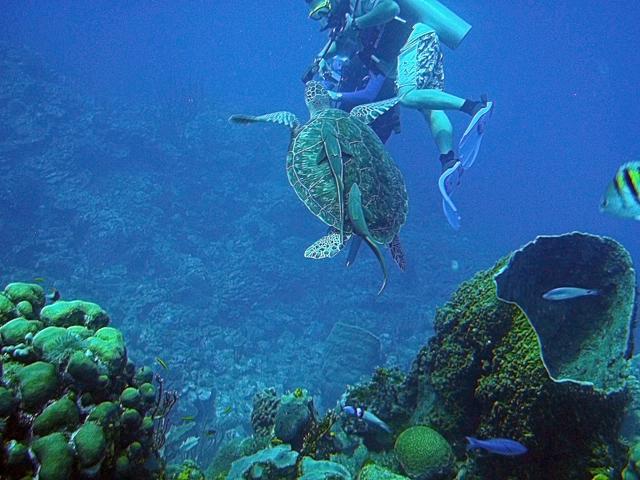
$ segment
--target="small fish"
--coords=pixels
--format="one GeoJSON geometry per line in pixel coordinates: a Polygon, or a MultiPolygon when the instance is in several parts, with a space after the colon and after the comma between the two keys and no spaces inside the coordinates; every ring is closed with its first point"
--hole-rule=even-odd
{"type": "Polygon", "coordinates": [[[233,411],[232,406],[228,406],[223,410],[222,414],[226,416],[227,415],[228,415],[233,411]]]}
{"type": "Polygon", "coordinates": [[[184,416],[180,419],[184,422],[194,422],[196,417],[191,415],[189,416],[184,416]]]}
{"type": "Polygon", "coordinates": [[[50,304],[54,303],[60,299],[61,297],[60,293],[57,289],[53,288],[52,289],[51,293],[45,295],[46,302],[50,304]]]}
{"type": "Polygon", "coordinates": [[[217,433],[218,432],[214,429],[208,429],[210,430],[206,430],[205,433],[208,437],[212,437],[216,435],[217,433]]]}
{"type": "Polygon", "coordinates": [[[168,370],[168,366],[166,362],[161,358],[160,357],[156,357],[155,360],[160,366],[166,370],[168,370]]]}
{"type": "Polygon", "coordinates": [[[375,414],[360,407],[347,406],[343,406],[343,410],[347,415],[354,416],[363,420],[368,424],[383,430],[388,433],[392,433],[391,429],[385,422],[378,418],[375,414]]]}
{"type": "Polygon", "coordinates": [[[503,438],[497,438],[482,440],[472,437],[466,437],[468,443],[467,450],[475,449],[479,448],[495,454],[507,456],[515,456],[524,454],[529,450],[522,444],[514,440],[503,438]]]}
{"type": "Polygon", "coordinates": [[[45,282],[45,278],[43,277],[36,277],[32,280],[37,283],[43,283],[45,282]]]}
{"type": "Polygon", "coordinates": [[[640,221],[640,162],[630,162],[624,164],[618,169],[614,178],[607,188],[603,197],[600,207],[600,211],[625,218],[632,218],[640,221]]]}
{"type": "Polygon", "coordinates": [[[581,297],[586,296],[595,296],[600,295],[600,291],[596,289],[587,289],[575,287],[559,287],[550,290],[543,294],[542,298],[546,300],[556,301],[560,301],[572,299],[581,297]]]}

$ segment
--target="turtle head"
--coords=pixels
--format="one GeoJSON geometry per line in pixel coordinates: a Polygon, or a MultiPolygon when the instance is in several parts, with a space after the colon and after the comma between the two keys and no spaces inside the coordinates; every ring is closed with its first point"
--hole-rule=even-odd
{"type": "Polygon", "coordinates": [[[318,112],[331,107],[331,99],[326,88],[320,82],[314,81],[308,81],[305,86],[305,102],[311,116],[315,116],[318,112]]]}

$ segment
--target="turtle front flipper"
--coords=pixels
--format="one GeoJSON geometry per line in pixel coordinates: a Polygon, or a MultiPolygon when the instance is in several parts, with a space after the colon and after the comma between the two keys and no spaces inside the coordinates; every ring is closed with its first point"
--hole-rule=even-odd
{"type": "Polygon", "coordinates": [[[343,172],[342,150],[334,126],[327,122],[321,129],[321,134],[324,147],[330,168],[336,182],[337,198],[339,205],[339,216],[340,214],[339,224],[340,242],[344,244],[344,195],[343,172]]]}
{"type": "Polygon", "coordinates": [[[300,124],[295,114],[287,111],[281,111],[257,116],[237,114],[229,116],[229,123],[244,124],[263,122],[280,124],[288,127],[292,129],[297,129],[300,124]]]}
{"type": "Polygon", "coordinates": [[[366,222],[362,205],[361,192],[356,182],[351,187],[348,200],[348,213],[355,233],[364,239],[376,256],[381,266],[383,273],[383,282],[377,294],[380,295],[386,286],[387,280],[387,270],[384,258],[377,243],[372,238],[366,222]]]}
{"type": "Polygon", "coordinates": [[[320,259],[331,258],[338,254],[344,248],[344,242],[341,242],[341,238],[340,234],[337,230],[333,230],[320,239],[319,239],[307,248],[304,253],[304,258],[320,259]]]}
{"type": "Polygon", "coordinates": [[[394,97],[392,98],[372,103],[360,105],[353,108],[350,113],[351,116],[359,119],[368,125],[370,125],[378,118],[399,103],[399,97],[394,97]]]}

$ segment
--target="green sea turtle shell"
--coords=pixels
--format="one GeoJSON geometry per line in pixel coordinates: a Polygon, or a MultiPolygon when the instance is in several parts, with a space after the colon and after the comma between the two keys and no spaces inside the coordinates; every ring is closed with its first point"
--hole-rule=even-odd
{"type": "MultiPolygon", "coordinates": [[[[363,208],[367,224],[374,240],[382,244],[389,244],[405,222],[408,210],[408,201],[405,183],[402,175],[381,141],[371,128],[360,120],[339,109],[328,109],[321,112],[301,127],[291,142],[286,164],[287,175],[290,183],[298,196],[311,212],[328,225],[340,229],[339,205],[336,185],[326,155],[320,155],[324,148],[321,137],[321,129],[328,122],[334,124],[342,151],[345,212],[348,201],[348,193],[353,183],[357,183],[362,193],[363,208]]],[[[352,227],[348,219],[345,223],[345,234],[352,233],[352,227]]]]}

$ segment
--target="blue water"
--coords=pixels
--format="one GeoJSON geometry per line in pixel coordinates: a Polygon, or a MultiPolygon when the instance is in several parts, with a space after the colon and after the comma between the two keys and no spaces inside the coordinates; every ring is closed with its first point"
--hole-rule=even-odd
{"type": "MultiPolygon", "coordinates": [[[[541,233],[556,233],[577,229],[610,235],[622,241],[637,257],[638,242],[633,242],[635,224],[600,215],[596,207],[605,184],[621,162],[640,157],[637,81],[640,68],[640,54],[633,46],[638,39],[635,26],[640,14],[640,6],[630,2],[606,5],[593,1],[562,5],[554,1],[519,4],[497,0],[488,7],[454,0],[449,6],[473,24],[472,33],[457,51],[446,53],[447,90],[470,98],[486,91],[496,103],[496,112],[476,170],[470,175],[458,200],[466,221],[463,235],[473,236],[480,245],[490,244],[497,253],[514,247],[541,233]]],[[[286,108],[305,116],[299,78],[325,38],[307,18],[302,0],[284,8],[279,1],[258,2],[190,2],[186,5],[140,2],[42,3],[4,2],[0,35],[4,39],[25,44],[41,54],[55,69],[76,79],[89,93],[99,96],[123,96],[132,102],[147,100],[153,91],[165,92],[175,84],[203,81],[208,94],[235,104],[239,111],[260,112],[286,108]]],[[[392,141],[391,150],[415,189],[424,182],[432,184],[437,174],[435,151],[420,119],[413,111],[405,111],[403,121],[403,134],[392,141]]],[[[431,190],[412,194],[413,222],[418,229],[420,214],[429,214],[435,196],[431,190]]],[[[467,118],[452,114],[459,133],[467,118]]],[[[285,145],[287,138],[273,133],[285,145]]],[[[282,172],[274,170],[274,179],[282,172]]]]}
{"type": "MultiPolygon", "coordinates": [[[[85,298],[103,305],[132,342],[131,354],[138,361],[150,361],[159,354],[178,367],[169,373],[176,384],[214,390],[219,407],[237,403],[237,422],[249,411],[251,394],[260,386],[323,385],[316,370],[322,359],[322,342],[336,320],[363,326],[382,338],[387,363],[406,366],[429,334],[435,307],[444,303],[459,283],[537,236],[578,230],[615,237],[640,261],[639,223],[603,215],[598,210],[601,195],[620,163],[640,159],[639,35],[640,4],[636,2],[496,0],[489,2],[450,1],[446,4],[473,25],[473,31],[456,51],[445,50],[446,90],[473,99],[486,92],[496,105],[478,160],[455,197],[464,222],[460,231],[450,230],[442,214],[436,184],[440,168],[436,149],[421,117],[415,111],[403,110],[401,135],[393,136],[388,148],[406,176],[411,210],[402,236],[410,267],[407,274],[392,271],[387,292],[376,300],[380,272],[373,256],[365,251],[354,267],[346,271],[343,257],[324,263],[303,259],[303,250],[326,231],[306,210],[288,186],[283,165],[289,134],[276,126],[237,127],[225,124],[229,114],[289,110],[306,119],[300,78],[325,38],[307,15],[303,0],[209,2],[3,2],[0,14],[0,40],[13,47],[25,46],[61,77],[59,87],[100,113],[90,124],[100,141],[57,142],[67,130],[52,133],[44,151],[13,150],[1,158],[4,238],[1,279],[5,282],[43,276],[67,297],[85,298]],[[199,120],[185,136],[184,124],[199,120]]],[[[456,112],[450,114],[459,137],[469,118],[456,112]]]]}

